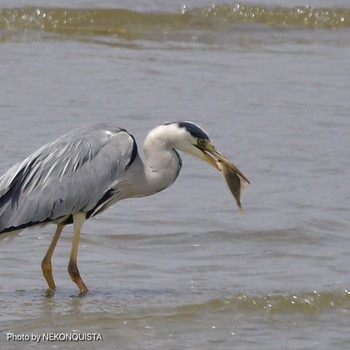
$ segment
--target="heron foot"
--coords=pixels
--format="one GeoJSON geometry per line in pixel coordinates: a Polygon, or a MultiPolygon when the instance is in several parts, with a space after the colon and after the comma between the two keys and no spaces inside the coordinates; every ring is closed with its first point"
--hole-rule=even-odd
{"type": "Polygon", "coordinates": [[[88,292],[88,289],[82,279],[79,272],[77,265],[75,261],[70,261],[68,267],[68,272],[73,282],[77,285],[79,289],[81,294],[84,294],[88,292]]]}

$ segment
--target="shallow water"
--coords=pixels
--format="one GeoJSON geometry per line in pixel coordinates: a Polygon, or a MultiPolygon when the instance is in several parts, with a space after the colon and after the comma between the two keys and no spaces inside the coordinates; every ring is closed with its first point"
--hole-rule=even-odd
{"type": "Polygon", "coordinates": [[[9,335],[78,334],[100,333],[104,341],[41,340],[41,348],[70,349],[82,348],[131,349],[253,349],[345,349],[350,341],[349,212],[350,140],[348,61],[350,57],[349,12],[346,2],[333,2],[332,12],[324,1],[313,1],[308,8],[291,8],[276,8],[267,1],[251,7],[241,4],[241,15],[237,15],[237,5],[217,7],[194,1],[182,8],[182,3],[149,1],[133,6],[126,2],[120,11],[114,2],[100,2],[98,12],[91,1],[78,1],[73,12],[69,10],[70,4],[17,0],[2,4],[0,24],[0,131],[0,167],[1,173],[39,147],[73,128],[98,121],[115,121],[134,134],[140,145],[149,129],[164,121],[191,120],[203,126],[211,135],[217,147],[245,173],[251,182],[243,199],[245,213],[240,215],[221,175],[201,162],[184,155],[182,172],[173,187],[152,197],[121,202],[84,226],[79,253],[79,268],[90,292],[82,298],[66,273],[73,227],[66,227],[53,258],[53,266],[57,289],[53,296],[47,293],[40,265],[54,231],[53,225],[0,236],[0,349],[29,349],[35,346],[33,341],[6,340],[9,335]],[[65,9],[47,9],[55,5],[65,9]]]}

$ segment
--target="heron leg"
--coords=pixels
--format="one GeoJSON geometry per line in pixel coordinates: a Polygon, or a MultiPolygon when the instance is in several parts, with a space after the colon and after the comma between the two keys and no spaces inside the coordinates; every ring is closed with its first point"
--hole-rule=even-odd
{"type": "Polygon", "coordinates": [[[43,260],[41,265],[43,274],[45,278],[50,289],[54,290],[56,288],[55,285],[52,273],[51,259],[55,248],[59,239],[61,233],[64,227],[64,225],[62,224],[58,224],[54,235],[47,252],[43,260]]]}
{"type": "Polygon", "coordinates": [[[77,260],[78,248],[80,237],[81,228],[86,218],[86,213],[79,212],[74,214],[73,215],[74,233],[73,238],[70,259],[68,269],[69,274],[73,282],[77,285],[80,290],[81,294],[85,294],[88,290],[81,277],[77,265],[77,260]]]}

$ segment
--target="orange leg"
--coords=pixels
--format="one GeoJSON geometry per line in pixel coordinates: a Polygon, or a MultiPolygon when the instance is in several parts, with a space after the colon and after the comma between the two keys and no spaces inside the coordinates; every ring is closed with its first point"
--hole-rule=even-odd
{"type": "Polygon", "coordinates": [[[53,277],[52,272],[51,259],[55,248],[60,237],[60,235],[65,225],[59,224],[58,223],[57,228],[50,245],[41,265],[43,274],[45,278],[50,289],[54,290],[56,288],[53,277]]]}
{"type": "Polygon", "coordinates": [[[70,258],[68,267],[68,271],[71,278],[73,282],[77,285],[80,290],[81,294],[85,294],[88,290],[81,277],[77,265],[77,260],[78,248],[80,237],[81,228],[86,218],[86,213],[79,212],[74,214],[73,215],[74,233],[73,238],[70,258]]]}

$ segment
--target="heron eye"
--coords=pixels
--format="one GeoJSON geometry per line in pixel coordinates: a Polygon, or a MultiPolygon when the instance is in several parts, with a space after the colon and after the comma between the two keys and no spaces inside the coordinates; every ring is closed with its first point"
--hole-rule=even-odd
{"type": "Polygon", "coordinates": [[[197,141],[199,146],[205,146],[206,142],[204,139],[198,139],[198,141],[197,141]]]}

